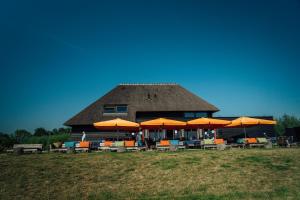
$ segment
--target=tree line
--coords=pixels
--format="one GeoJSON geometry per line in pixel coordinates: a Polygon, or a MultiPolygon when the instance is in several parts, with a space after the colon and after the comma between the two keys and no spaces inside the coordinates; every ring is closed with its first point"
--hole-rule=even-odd
{"type": "Polygon", "coordinates": [[[71,130],[70,128],[56,128],[52,130],[45,130],[47,129],[40,127],[42,128],[36,128],[33,133],[30,132],[24,129],[17,129],[14,133],[10,134],[0,132],[0,151],[10,148],[15,144],[30,143],[40,143],[47,147],[52,143],[55,142],[63,142],[67,140],[69,138],[71,130]]]}
{"type": "Polygon", "coordinates": [[[279,136],[284,135],[285,132],[287,128],[291,128],[298,127],[300,126],[300,118],[297,118],[297,117],[285,114],[282,117],[276,118],[277,123],[274,128],[277,135],[279,136]]]}

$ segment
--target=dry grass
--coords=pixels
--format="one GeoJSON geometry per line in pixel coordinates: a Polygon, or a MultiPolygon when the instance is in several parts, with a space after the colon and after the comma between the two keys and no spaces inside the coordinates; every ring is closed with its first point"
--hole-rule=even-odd
{"type": "Polygon", "coordinates": [[[25,155],[19,156],[0,154],[0,199],[111,199],[281,199],[300,199],[300,149],[275,149],[269,150],[253,149],[251,150],[205,151],[198,150],[194,151],[172,152],[163,153],[155,152],[109,153],[55,154],[25,155]]]}

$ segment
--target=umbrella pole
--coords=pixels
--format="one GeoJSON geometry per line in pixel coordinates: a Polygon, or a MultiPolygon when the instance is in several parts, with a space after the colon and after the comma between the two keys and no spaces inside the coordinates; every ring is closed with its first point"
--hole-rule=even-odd
{"type": "Polygon", "coordinates": [[[214,139],[215,141],[217,136],[216,129],[214,129],[214,130],[214,139]]]}
{"type": "Polygon", "coordinates": [[[244,125],[243,129],[244,127],[244,132],[245,140],[247,138],[246,129],[244,125]]]}

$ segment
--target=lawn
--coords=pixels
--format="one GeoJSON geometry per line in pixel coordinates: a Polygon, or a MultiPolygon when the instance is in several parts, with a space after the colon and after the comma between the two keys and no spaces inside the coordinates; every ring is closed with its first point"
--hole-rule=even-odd
{"type": "Polygon", "coordinates": [[[249,150],[235,150],[217,151],[211,150],[205,151],[201,150],[172,152],[95,153],[65,154],[37,154],[17,156],[16,155],[0,154],[0,199],[133,199],[264,199],[300,199],[300,149],[253,149],[249,150]]]}

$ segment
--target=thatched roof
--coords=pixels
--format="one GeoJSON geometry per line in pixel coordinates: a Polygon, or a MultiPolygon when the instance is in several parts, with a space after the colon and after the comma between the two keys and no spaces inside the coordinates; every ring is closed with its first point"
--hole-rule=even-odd
{"type": "Polygon", "coordinates": [[[220,111],[216,107],[177,84],[120,84],[102,97],[90,105],[66,122],[64,124],[68,126],[77,125],[89,125],[94,123],[94,122],[112,119],[117,117],[132,121],[135,121],[136,112],[141,111],[147,112],[160,111],[202,111],[213,112],[220,111]],[[124,115],[108,116],[103,113],[104,105],[122,105],[120,104],[128,105],[128,114],[124,115]]]}

